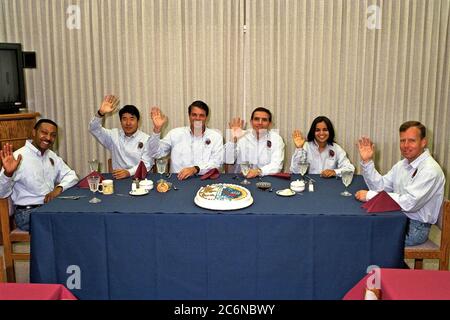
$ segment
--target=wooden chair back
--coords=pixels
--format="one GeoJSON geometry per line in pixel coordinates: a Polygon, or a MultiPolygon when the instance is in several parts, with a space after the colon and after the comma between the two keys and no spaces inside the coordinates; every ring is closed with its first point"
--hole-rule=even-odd
{"type": "Polygon", "coordinates": [[[15,282],[15,260],[30,261],[30,253],[20,253],[14,251],[14,244],[22,242],[30,242],[30,236],[29,232],[23,231],[15,227],[13,216],[9,216],[12,209],[11,203],[9,198],[4,199],[0,199],[0,216],[1,234],[3,242],[4,250],[5,265],[7,281],[10,282],[15,282]]]}
{"type": "Polygon", "coordinates": [[[422,269],[424,259],[439,259],[439,270],[449,270],[450,239],[450,200],[445,200],[443,203],[438,221],[435,225],[441,230],[441,238],[440,245],[438,245],[429,239],[422,245],[405,247],[405,253],[404,255],[405,259],[414,259],[414,269],[422,269]]]}

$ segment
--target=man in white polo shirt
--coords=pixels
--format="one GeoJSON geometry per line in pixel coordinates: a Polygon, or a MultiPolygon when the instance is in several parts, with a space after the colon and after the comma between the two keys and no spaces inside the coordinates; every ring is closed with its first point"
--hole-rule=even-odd
{"type": "Polygon", "coordinates": [[[409,224],[405,241],[405,245],[410,246],[419,245],[427,240],[431,225],[437,221],[443,200],[445,177],[440,165],[435,161],[426,147],[427,143],[425,126],[417,121],[407,121],[400,126],[400,150],[404,159],[396,163],[387,174],[383,176],[376,170],[372,159],[375,152],[374,145],[370,139],[366,137],[359,138],[359,151],[361,159],[362,173],[369,190],[360,190],[354,195],[359,201],[367,201],[374,197],[378,192],[386,191],[394,201],[398,203],[402,210],[409,219],[409,224]]]}
{"type": "Polygon", "coordinates": [[[206,123],[209,113],[209,108],[205,102],[198,100],[192,103],[188,108],[189,122],[189,126],[176,128],[169,131],[167,135],[162,139],[160,139],[161,130],[167,120],[166,116],[162,114],[158,107],[153,107],[151,111],[151,116],[153,124],[153,133],[149,141],[157,143],[157,147],[149,146],[148,151],[157,158],[164,157],[170,153],[171,159],[170,172],[177,173],[178,180],[183,180],[195,175],[202,175],[214,168],[220,168],[223,162],[223,139],[221,134],[215,130],[206,127],[206,123]]]}
{"type": "Polygon", "coordinates": [[[141,160],[149,172],[154,162],[149,152],[146,151],[149,135],[138,129],[140,117],[139,111],[134,105],[126,105],[119,110],[119,114],[121,125],[121,129],[115,128],[111,129],[107,129],[102,126],[102,120],[105,115],[113,112],[116,108],[119,102],[119,98],[113,95],[107,95],[104,99],[98,111],[89,124],[89,131],[101,144],[111,152],[112,157],[113,177],[116,179],[123,179],[134,175],[141,160]]]}
{"type": "Polygon", "coordinates": [[[7,143],[0,152],[2,163],[2,168],[0,174],[0,198],[6,198],[10,196],[15,208],[15,220],[17,227],[28,232],[29,228],[30,215],[35,208],[56,198],[60,193],[78,183],[78,178],[74,171],[68,167],[60,157],[50,149],[52,147],[57,136],[57,124],[51,120],[47,119],[40,119],[36,124],[32,132],[32,140],[27,140],[25,146],[17,150],[13,154],[11,145],[7,143]]]}

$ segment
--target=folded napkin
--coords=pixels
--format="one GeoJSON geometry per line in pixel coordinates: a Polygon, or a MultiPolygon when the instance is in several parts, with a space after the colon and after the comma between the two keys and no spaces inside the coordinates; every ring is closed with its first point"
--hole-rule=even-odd
{"type": "Polygon", "coordinates": [[[270,174],[270,176],[276,177],[288,180],[292,179],[291,178],[291,174],[289,173],[277,173],[275,174],[270,174]]]}
{"type": "Polygon", "coordinates": [[[369,213],[378,212],[400,211],[401,207],[391,198],[387,192],[383,191],[382,191],[361,206],[363,208],[369,213]]]}
{"type": "Polygon", "coordinates": [[[142,180],[146,178],[148,171],[147,173],[147,169],[143,161],[140,161],[134,176],[134,179],[137,179],[142,180]]]}
{"type": "Polygon", "coordinates": [[[90,173],[78,183],[77,187],[82,188],[89,188],[88,177],[93,176],[98,176],[100,177],[100,181],[101,183],[104,179],[104,178],[101,174],[96,171],[94,171],[90,173]]]}
{"type": "Polygon", "coordinates": [[[219,170],[216,168],[214,168],[210,170],[203,175],[202,175],[200,179],[203,180],[209,179],[208,178],[212,180],[217,179],[220,175],[219,170]]]}

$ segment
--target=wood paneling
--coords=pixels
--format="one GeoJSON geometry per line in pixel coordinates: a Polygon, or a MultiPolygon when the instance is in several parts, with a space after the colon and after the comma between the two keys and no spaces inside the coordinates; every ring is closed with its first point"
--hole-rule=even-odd
{"type": "MultiPolygon", "coordinates": [[[[2,147],[7,142],[12,143],[15,151],[16,150],[24,145],[26,140],[27,139],[31,138],[33,128],[36,122],[36,118],[40,116],[40,113],[20,113],[16,114],[12,114],[0,115],[0,146],[2,147]]],[[[0,163],[1,165],[1,158],[0,163]]]]}

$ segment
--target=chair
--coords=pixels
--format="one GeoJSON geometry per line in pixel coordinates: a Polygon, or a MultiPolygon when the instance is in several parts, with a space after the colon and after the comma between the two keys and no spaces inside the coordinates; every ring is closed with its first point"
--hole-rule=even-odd
{"type": "Polygon", "coordinates": [[[5,277],[4,276],[4,267],[3,256],[0,256],[0,283],[2,283],[6,281],[5,277]]]}
{"type": "Polygon", "coordinates": [[[436,226],[441,230],[441,237],[440,246],[429,239],[423,244],[416,246],[411,246],[405,247],[404,255],[405,259],[414,259],[414,269],[422,269],[423,265],[423,259],[439,259],[439,270],[449,270],[450,237],[450,200],[444,200],[436,226]]]}
{"type": "Polygon", "coordinates": [[[15,225],[13,217],[9,215],[11,208],[11,204],[9,198],[5,199],[0,199],[0,214],[1,234],[3,241],[5,262],[6,274],[8,282],[15,282],[15,268],[14,264],[16,260],[26,261],[30,261],[30,253],[21,253],[15,252],[13,247],[14,243],[25,242],[30,242],[30,236],[29,232],[23,231],[15,227],[15,225]]]}
{"type": "Polygon", "coordinates": [[[237,165],[233,164],[228,164],[224,163],[223,165],[223,169],[225,174],[230,173],[235,173],[235,166],[237,165]]]}

